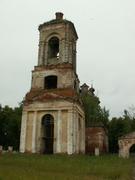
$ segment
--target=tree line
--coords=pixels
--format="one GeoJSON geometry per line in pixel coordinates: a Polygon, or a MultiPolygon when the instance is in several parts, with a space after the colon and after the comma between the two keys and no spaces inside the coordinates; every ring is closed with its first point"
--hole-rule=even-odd
{"type": "Polygon", "coordinates": [[[3,108],[0,104],[0,145],[2,145],[5,150],[6,148],[7,150],[8,146],[13,146],[14,150],[19,150],[20,136],[21,121],[22,111],[22,105],[21,105],[18,107],[13,108],[8,106],[4,106],[3,108]]]}

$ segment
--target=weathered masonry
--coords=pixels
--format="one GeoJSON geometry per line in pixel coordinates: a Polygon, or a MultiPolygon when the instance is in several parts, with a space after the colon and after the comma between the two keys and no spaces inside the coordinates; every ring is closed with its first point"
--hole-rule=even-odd
{"type": "Polygon", "coordinates": [[[20,147],[20,152],[43,153],[65,153],[69,154],[78,153],[85,153],[85,125],[84,112],[83,110],[79,92],[79,81],[78,77],[76,73],[76,42],[78,38],[75,28],[73,23],[67,20],[63,19],[63,13],[56,13],[56,19],[50,21],[40,25],[39,29],[40,34],[39,43],[38,64],[32,72],[32,82],[30,92],[27,93],[24,102],[22,120],[21,128],[20,147]]]}
{"type": "Polygon", "coordinates": [[[130,154],[130,150],[135,144],[135,132],[133,132],[128,134],[127,134],[119,138],[118,142],[119,146],[119,157],[128,158],[130,154]]]}
{"type": "Polygon", "coordinates": [[[93,154],[95,153],[95,149],[98,148],[100,153],[107,153],[108,151],[108,139],[107,130],[103,127],[105,126],[98,124],[100,125],[95,125],[97,124],[93,125],[90,128],[90,126],[86,128],[86,135],[85,133],[86,139],[86,146],[85,150],[87,154],[93,154]]]}

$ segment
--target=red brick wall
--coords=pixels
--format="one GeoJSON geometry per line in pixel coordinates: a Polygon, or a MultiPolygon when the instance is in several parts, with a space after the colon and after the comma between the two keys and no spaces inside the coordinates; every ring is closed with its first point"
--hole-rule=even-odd
{"type": "Polygon", "coordinates": [[[99,148],[100,153],[103,153],[108,152],[108,139],[107,134],[104,128],[102,127],[88,127],[90,128],[86,128],[86,144],[85,142],[86,148],[86,153],[90,154],[94,154],[95,150],[95,148],[99,148]]]}

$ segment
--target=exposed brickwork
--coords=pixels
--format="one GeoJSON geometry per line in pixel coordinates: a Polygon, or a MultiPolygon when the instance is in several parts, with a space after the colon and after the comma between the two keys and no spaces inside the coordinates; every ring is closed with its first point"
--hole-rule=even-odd
{"type": "Polygon", "coordinates": [[[106,130],[102,127],[88,127],[90,128],[86,128],[86,153],[90,154],[94,154],[95,150],[95,148],[99,148],[100,153],[104,153],[108,151],[108,140],[106,130]]]}
{"type": "Polygon", "coordinates": [[[54,64],[43,66],[35,66],[35,71],[49,70],[52,69],[56,68],[59,69],[65,69],[63,70],[68,69],[73,69],[73,68],[72,64],[66,63],[62,63],[64,64],[58,64],[54,65],[54,64]]]}
{"type": "Polygon", "coordinates": [[[48,100],[49,98],[50,100],[55,99],[55,100],[58,99],[69,99],[67,98],[74,100],[72,99],[77,100],[79,101],[80,99],[77,93],[72,89],[62,89],[46,90],[33,89],[28,93],[27,93],[25,101],[25,103],[29,103],[28,102],[37,100],[38,102],[38,100],[43,102],[44,101],[48,100]]]}

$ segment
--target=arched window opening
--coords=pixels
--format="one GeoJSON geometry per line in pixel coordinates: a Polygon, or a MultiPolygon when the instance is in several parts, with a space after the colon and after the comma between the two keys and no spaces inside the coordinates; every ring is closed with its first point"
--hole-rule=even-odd
{"type": "Polygon", "coordinates": [[[52,154],[53,152],[53,147],[54,131],[54,119],[52,115],[48,114],[44,115],[46,116],[43,116],[42,120],[43,132],[43,138],[42,136],[44,143],[44,148],[43,152],[47,154],[52,154]]]}
{"type": "Polygon", "coordinates": [[[133,154],[135,157],[135,144],[133,144],[130,148],[130,153],[131,157],[133,154]]]}
{"type": "Polygon", "coordinates": [[[48,47],[48,58],[57,58],[58,60],[59,56],[59,39],[57,37],[53,37],[49,40],[48,47]]]}
{"type": "Polygon", "coordinates": [[[44,88],[47,89],[53,89],[57,88],[57,76],[52,76],[54,75],[45,77],[44,82],[45,80],[44,84],[44,88]]]}

